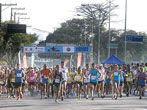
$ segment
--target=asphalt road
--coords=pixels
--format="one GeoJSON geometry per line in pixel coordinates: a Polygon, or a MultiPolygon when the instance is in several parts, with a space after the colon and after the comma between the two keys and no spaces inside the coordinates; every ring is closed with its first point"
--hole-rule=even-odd
{"type": "Polygon", "coordinates": [[[54,99],[40,99],[40,95],[32,97],[28,95],[25,95],[22,100],[18,101],[17,102],[16,98],[14,99],[7,99],[4,95],[0,97],[0,110],[115,110],[113,109],[120,110],[147,110],[147,97],[143,97],[143,99],[141,100],[139,100],[138,96],[134,96],[118,98],[118,100],[114,100],[110,97],[107,97],[103,99],[99,98],[95,98],[93,102],[91,99],[87,99],[81,98],[83,99],[79,100],[75,98],[66,99],[62,102],[63,101],[59,101],[59,103],[55,103],[54,99]]]}

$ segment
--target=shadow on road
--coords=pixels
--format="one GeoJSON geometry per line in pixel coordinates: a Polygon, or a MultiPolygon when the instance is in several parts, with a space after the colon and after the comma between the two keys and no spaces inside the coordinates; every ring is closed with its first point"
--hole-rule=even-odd
{"type": "Polygon", "coordinates": [[[6,106],[0,106],[0,108],[5,108],[18,107],[27,107],[32,105],[8,105],[6,106]]]}

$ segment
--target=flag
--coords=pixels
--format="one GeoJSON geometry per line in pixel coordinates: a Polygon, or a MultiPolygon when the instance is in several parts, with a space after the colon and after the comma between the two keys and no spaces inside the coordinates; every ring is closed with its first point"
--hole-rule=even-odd
{"type": "Polygon", "coordinates": [[[77,62],[77,69],[80,65],[81,67],[82,59],[82,53],[78,53],[77,62]]]}
{"type": "Polygon", "coordinates": [[[23,57],[23,64],[24,68],[28,68],[28,65],[26,53],[25,53],[23,57]]]}

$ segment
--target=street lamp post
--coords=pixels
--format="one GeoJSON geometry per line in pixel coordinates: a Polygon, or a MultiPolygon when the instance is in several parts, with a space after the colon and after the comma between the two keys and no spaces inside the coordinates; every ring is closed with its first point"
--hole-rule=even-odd
{"type": "Polygon", "coordinates": [[[110,18],[111,20],[110,16],[111,18],[110,12],[111,4],[111,0],[109,0],[109,38],[108,42],[109,40],[108,45],[108,57],[110,57],[110,46],[111,40],[111,36],[110,23],[110,18]]]}
{"type": "Polygon", "coordinates": [[[127,42],[126,40],[127,30],[126,32],[127,28],[127,0],[125,2],[125,65],[127,62],[127,55],[126,57],[127,53],[127,48],[126,50],[127,46],[127,42]]]}

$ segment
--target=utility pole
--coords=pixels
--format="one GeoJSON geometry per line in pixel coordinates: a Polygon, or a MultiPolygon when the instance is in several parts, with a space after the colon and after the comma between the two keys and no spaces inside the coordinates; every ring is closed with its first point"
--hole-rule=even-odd
{"type": "Polygon", "coordinates": [[[20,19],[26,20],[31,18],[22,18],[18,17],[18,25],[20,21],[20,19]]]}
{"type": "Polygon", "coordinates": [[[14,12],[14,22],[16,22],[16,15],[27,15],[27,13],[18,13],[14,12]]]}
{"type": "Polygon", "coordinates": [[[11,10],[10,21],[12,21],[13,14],[13,10],[25,10],[25,8],[11,8],[11,10]]]}
{"type": "Polygon", "coordinates": [[[127,0],[125,2],[125,65],[127,62],[127,48],[126,50],[127,46],[127,42],[126,40],[127,30],[126,32],[127,28],[127,0]]]}
{"type": "Polygon", "coordinates": [[[110,24],[111,20],[110,22],[111,17],[110,19],[111,15],[110,14],[111,3],[111,0],[109,0],[109,34],[108,47],[108,59],[110,56],[110,50],[111,46],[110,48],[111,40],[111,35],[110,24]]]}
{"type": "Polygon", "coordinates": [[[2,29],[1,25],[2,19],[2,6],[16,6],[18,4],[4,4],[0,3],[0,39],[1,37],[1,33],[2,29]]]}

